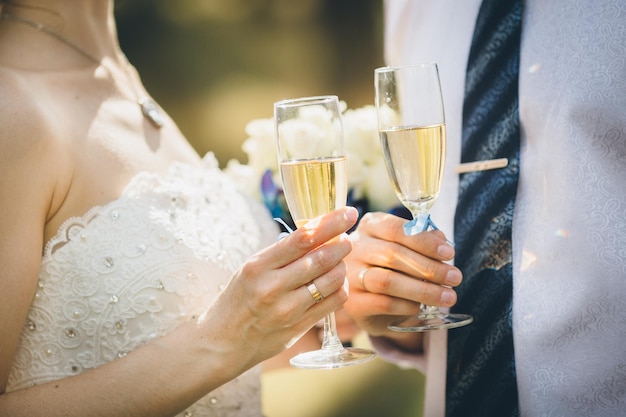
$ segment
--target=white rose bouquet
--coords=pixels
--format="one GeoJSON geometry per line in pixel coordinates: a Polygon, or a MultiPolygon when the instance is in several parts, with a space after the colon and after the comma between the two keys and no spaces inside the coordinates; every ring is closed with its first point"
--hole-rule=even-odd
{"type": "MultiPolygon", "coordinates": [[[[370,105],[356,109],[347,109],[346,103],[342,101],[343,111],[342,117],[346,142],[348,165],[348,185],[349,189],[348,204],[356,207],[362,214],[368,211],[394,211],[399,210],[399,214],[404,214],[399,201],[395,194],[388,177],[379,140],[375,107],[370,105]]],[[[279,175],[274,134],[274,123],[272,118],[251,120],[244,129],[248,137],[241,146],[248,158],[246,166],[237,160],[230,160],[225,168],[225,172],[236,181],[242,191],[265,204],[274,217],[289,218],[281,187],[281,180],[279,175]]],[[[316,130],[324,128],[313,114],[299,128],[308,130],[314,135],[316,130]]]]}

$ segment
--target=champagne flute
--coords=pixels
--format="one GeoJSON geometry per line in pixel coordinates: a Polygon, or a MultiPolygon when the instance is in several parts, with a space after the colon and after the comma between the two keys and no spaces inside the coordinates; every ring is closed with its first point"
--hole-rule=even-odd
{"type": "MultiPolygon", "coordinates": [[[[346,205],[347,195],[347,162],[342,124],[338,98],[334,96],[318,96],[279,101],[274,104],[274,117],[278,159],[284,194],[292,217],[297,228],[314,218],[346,205]]],[[[290,360],[292,366],[311,369],[329,369],[362,363],[373,358],[376,354],[370,350],[344,347],[338,337],[334,312],[324,318],[324,329],[321,349],[298,354],[290,360]]]]}
{"type": "MultiPolygon", "coordinates": [[[[380,138],[387,170],[394,189],[402,204],[411,212],[413,219],[404,225],[404,233],[409,236],[437,228],[431,219],[429,212],[439,193],[444,171],[446,144],[446,130],[444,108],[437,63],[409,66],[376,68],[375,73],[375,97],[380,138]]],[[[443,312],[437,307],[422,304],[418,315],[390,324],[389,329],[402,332],[413,332],[460,327],[472,323],[473,317],[463,314],[451,314],[443,312]]]]}

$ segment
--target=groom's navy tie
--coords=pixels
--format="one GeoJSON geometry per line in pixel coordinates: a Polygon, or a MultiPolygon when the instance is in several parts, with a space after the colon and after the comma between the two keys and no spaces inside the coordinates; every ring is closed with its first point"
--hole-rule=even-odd
{"type": "Polygon", "coordinates": [[[446,416],[451,417],[506,417],[518,415],[518,401],[513,348],[512,323],[512,279],[511,238],[513,211],[517,188],[519,164],[519,142],[518,83],[522,6],[522,0],[483,0],[478,16],[468,62],[466,78],[461,159],[463,163],[508,158],[508,165],[504,168],[465,173],[460,176],[459,197],[455,217],[456,264],[464,273],[464,281],[457,289],[459,301],[452,310],[473,315],[475,321],[468,326],[448,331],[448,359],[446,416]]]}

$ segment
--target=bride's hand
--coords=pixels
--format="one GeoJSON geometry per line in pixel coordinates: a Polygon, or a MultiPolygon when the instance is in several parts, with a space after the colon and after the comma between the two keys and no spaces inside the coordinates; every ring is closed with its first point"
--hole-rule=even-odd
{"type": "Polygon", "coordinates": [[[245,369],[284,350],[326,315],[340,308],[348,297],[345,265],[342,259],[351,251],[352,245],[345,232],[355,224],[358,214],[353,207],[338,210],[307,223],[288,236],[250,258],[233,277],[225,289],[204,315],[200,319],[199,324],[207,341],[221,354],[233,352],[232,360],[245,369]],[[317,302],[307,286],[312,282],[324,298],[317,302]]]}

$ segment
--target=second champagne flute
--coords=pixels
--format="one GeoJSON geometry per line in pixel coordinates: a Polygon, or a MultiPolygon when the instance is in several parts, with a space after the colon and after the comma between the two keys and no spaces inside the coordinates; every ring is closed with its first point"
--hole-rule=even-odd
{"type": "MultiPolygon", "coordinates": [[[[347,198],[347,162],[344,137],[338,98],[334,96],[318,96],[279,101],[274,104],[274,116],[279,166],[284,194],[292,217],[297,227],[314,218],[345,206],[347,198]]],[[[321,349],[299,354],[290,360],[291,365],[299,368],[322,369],[336,368],[362,363],[373,358],[376,354],[370,350],[355,348],[344,348],[338,336],[333,312],[324,319],[324,334],[321,349]]],[[[321,296],[313,284],[312,296],[317,298],[321,296]]]]}
{"type": "MultiPolygon", "coordinates": [[[[375,69],[375,98],[378,120],[380,138],[388,173],[398,197],[404,206],[410,210],[413,220],[407,223],[404,228],[405,234],[409,236],[437,228],[430,218],[429,210],[435,202],[440,190],[444,170],[446,143],[446,136],[444,108],[437,63],[411,66],[389,67],[375,69]]],[[[459,327],[472,323],[473,317],[463,314],[451,314],[441,311],[438,307],[421,304],[419,314],[389,326],[391,330],[403,332],[415,332],[459,327]]]]}

